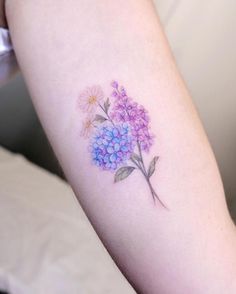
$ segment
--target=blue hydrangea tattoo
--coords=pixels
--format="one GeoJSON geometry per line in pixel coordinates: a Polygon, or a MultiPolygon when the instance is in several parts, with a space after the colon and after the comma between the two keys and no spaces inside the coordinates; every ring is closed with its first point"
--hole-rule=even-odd
{"type": "Polygon", "coordinates": [[[158,196],[153,187],[150,181],[151,176],[154,174],[159,156],[154,156],[147,169],[144,162],[144,154],[149,152],[154,142],[154,137],[150,130],[150,119],[146,109],[132,100],[128,95],[124,87],[119,86],[118,82],[114,81],[111,85],[112,89],[112,93],[109,98],[104,99],[105,95],[101,87],[97,85],[87,88],[79,95],[78,102],[78,107],[88,115],[83,123],[81,134],[84,138],[90,138],[90,143],[89,148],[91,155],[92,162],[101,170],[115,172],[114,179],[115,183],[122,181],[132,174],[136,170],[140,171],[147,183],[151,193],[154,203],[159,202],[163,207],[167,209],[166,205],[162,201],[158,196]]]}

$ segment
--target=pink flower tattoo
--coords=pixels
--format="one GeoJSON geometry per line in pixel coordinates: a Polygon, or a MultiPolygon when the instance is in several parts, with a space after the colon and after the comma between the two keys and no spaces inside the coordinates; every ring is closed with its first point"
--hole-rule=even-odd
{"type": "Polygon", "coordinates": [[[93,130],[94,126],[93,122],[94,118],[93,116],[89,115],[83,122],[82,129],[80,135],[85,138],[89,138],[89,137],[91,134],[93,130]]]}
{"type": "Polygon", "coordinates": [[[96,109],[98,103],[99,103],[103,100],[104,96],[104,94],[100,86],[93,86],[85,89],[80,95],[78,101],[78,105],[79,107],[82,111],[91,113],[92,112],[96,109]]]}
{"type": "Polygon", "coordinates": [[[92,162],[99,168],[104,171],[114,172],[114,182],[117,183],[127,178],[135,171],[140,171],[148,186],[154,203],[159,202],[162,207],[167,208],[155,191],[151,183],[151,178],[155,171],[159,156],[154,156],[147,168],[144,159],[144,155],[149,152],[154,142],[154,136],[151,132],[150,127],[150,118],[146,109],[134,101],[127,93],[124,87],[122,87],[115,81],[111,82],[112,91],[111,96],[105,99],[104,92],[100,86],[87,87],[79,96],[78,101],[78,106],[82,111],[87,113],[87,117],[83,123],[81,134],[84,138],[90,138],[89,148],[92,162]]]}

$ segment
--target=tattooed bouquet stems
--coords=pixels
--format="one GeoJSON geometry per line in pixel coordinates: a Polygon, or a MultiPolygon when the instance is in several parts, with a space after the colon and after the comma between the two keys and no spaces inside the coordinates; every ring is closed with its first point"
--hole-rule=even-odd
{"type": "Polygon", "coordinates": [[[114,182],[116,183],[125,179],[136,170],[139,170],[144,177],[150,190],[150,192],[155,204],[157,200],[164,207],[166,207],[155,191],[150,181],[151,176],[154,174],[158,157],[154,156],[147,169],[144,162],[144,154],[149,152],[154,140],[154,136],[150,132],[150,119],[147,112],[144,107],[136,103],[127,95],[126,90],[115,81],[111,83],[112,93],[110,98],[104,99],[104,94],[101,86],[94,86],[86,88],[79,96],[78,101],[78,107],[88,115],[83,124],[81,135],[86,138],[90,138],[89,150],[94,164],[101,169],[114,172],[114,182]]]}

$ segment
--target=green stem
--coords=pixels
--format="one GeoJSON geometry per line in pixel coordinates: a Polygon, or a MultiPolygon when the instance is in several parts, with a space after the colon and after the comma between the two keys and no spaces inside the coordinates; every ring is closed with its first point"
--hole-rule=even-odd
{"type": "Polygon", "coordinates": [[[156,198],[165,209],[169,210],[168,208],[162,201],[157,194],[152,186],[152,185],[149,178],[146,178],[147,182],[153,197],[154,201],[155,204],[156,200],[156,198]]]}
{"type": "Polygon", "coordinates": [[[141,171],[145,178],[149,187],[154,202],[155,204],[157,199],[161,205],[166,209],[168,209],[164,203],[161,200],[155,191],[150,181],[150,179],[146,170],[144,163],[141,149],[140,144],[141,143],[137,142],[140,158],[140,164],[136,161],[133,159],[130,160],[138,167],[138,169],[141,171]]]}
{"type": "Polygon", "coordinates": [[[108,112],[107,113],[105,109],[100,103],[98,104],[99,106],[103,111],[106,115],[108,120],[112,123],[113,126],[115,126],[114,122],[113,121],[109,115],[108,112]]]}
{"type": "Polygon", "coordinates": [[[137,143],[139,154],[143,168],[143,170],[145,171],[146,177],[147,175],[146,168],[145,167],[142,153],[140,143],[138,140],[137,143]]]}
{"type": "Polygon", "coordinates": [[[142,167],[143,166],[139,165],[139,163],[133,159],[131,158],[130,160],[134,163],[137,168],[141,171],[145,178],[146,178],[146,176],[145,172],[142,167]]]}

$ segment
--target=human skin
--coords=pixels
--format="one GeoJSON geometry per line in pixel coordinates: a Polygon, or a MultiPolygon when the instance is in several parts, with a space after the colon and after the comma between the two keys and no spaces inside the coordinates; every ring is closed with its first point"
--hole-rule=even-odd
{"type": "Polygon", "coordinates": [[[37,0],[37,8],[33,0],[9,0],[7,4],[7,18],[16,54],[36,110],[63,170],[79,201],[102,241],[119,267],[138,293],[185,294],[216,294],[236,292],[236,252],[235,228],[228,212],[221,180],[215,159],[198,116],[185,85],[179,74],[157,16],[152,1],[144,0],[109,1],[103,0],[37,0]],[[152,182],[157,192],[168,208],[166,209],[150,197],[150,192],[145,182],[139,173],[134,173],[122,182],[114,183],[113,174],[99,169],[92,163],[88,146],[90,141],[79,136],[83,124],[84,114],[78,106],[79,95],[87,86],[100,85],[107,94],[110,90],[110,82],[115,79],[124,85],[135,101],[147,109],[151,119],[151,129],[155,136],[154,144],[145,156],[149,163],[155,154],[159,156],[152,182]]]}

